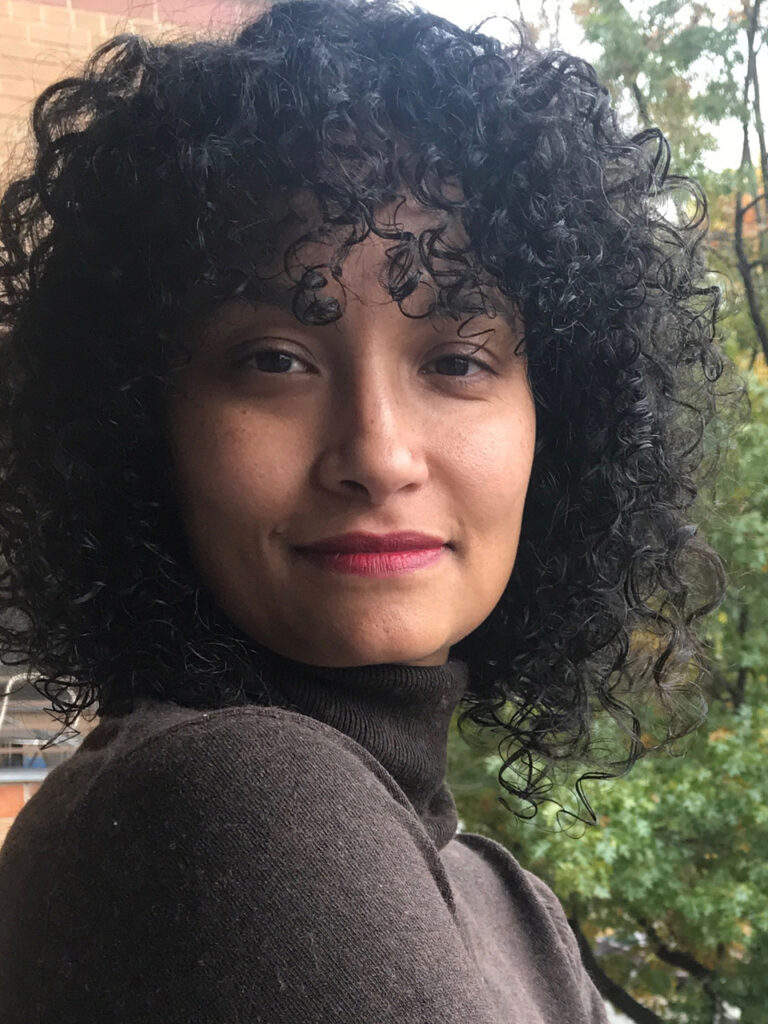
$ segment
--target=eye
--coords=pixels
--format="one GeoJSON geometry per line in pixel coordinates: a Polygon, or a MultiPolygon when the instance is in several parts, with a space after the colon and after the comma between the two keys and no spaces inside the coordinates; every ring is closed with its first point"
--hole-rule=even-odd
{"type": "Polygon", "coordinates": [[[238,362],[238,366],[255,369],[261,372],[278,375],[288,375],[291,371],[291,365],[295,364],[300,367],[295,373],[312,372],[307,363],[302,360],[297,356],[290,352],[276,348],[264,348],[256,351],[252,351],[238,362]]]}
{"type": "Polygon", "coordinates": [[[496,375],[489,365],[483,361],[465,354],[458,353],[440,356],[432,360],[427,366],[443,367],[437,371],[439,375],[463,378],[469,377],[473,378],[489,374],[496,375]],[[473,366],[479,368],[479,372],[471,373],[466,372],[473,366]]]}

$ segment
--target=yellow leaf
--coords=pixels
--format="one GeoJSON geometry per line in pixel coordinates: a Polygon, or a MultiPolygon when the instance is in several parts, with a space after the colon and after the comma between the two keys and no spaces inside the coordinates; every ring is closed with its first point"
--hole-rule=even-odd
{"type": "Polygon", "coordinates": [[[732,736],[733,732],[724,728],[720,728],[709,733],[708,738],[709,742],[714,743],[732,736]]]}

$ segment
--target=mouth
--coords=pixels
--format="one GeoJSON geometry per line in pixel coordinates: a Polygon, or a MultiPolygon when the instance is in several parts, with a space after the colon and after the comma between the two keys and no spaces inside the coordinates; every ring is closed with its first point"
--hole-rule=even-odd
{"type": "Polygon", "coordinates": [[[451,546],[439,536],[411,530],[379,534],[357,531],[326,538],[308,545],[295,547],[300,556],[315,566],[336,573],[364,576],[391,576],[415,572],[437,563],[451,546]]]}
{"type": "Polygon", "coordinates": [[[381,553],[425,551],[444,547],[447,543],[440,537],[414,531],[402,531],[379,535],[371,533],[357,531],[326,538],[297,548],[301,551],[328,554],[381,553]]]}
{"type": "Polygon", "coordinates": [[[435,564],[444,556],[447,546],[442,545],[417,549],[383,551],[327,552],[310,549],[297,549],[302,557],[321,569],[342,574],[366,576],[389,576],[415,572],[435,564]]]}

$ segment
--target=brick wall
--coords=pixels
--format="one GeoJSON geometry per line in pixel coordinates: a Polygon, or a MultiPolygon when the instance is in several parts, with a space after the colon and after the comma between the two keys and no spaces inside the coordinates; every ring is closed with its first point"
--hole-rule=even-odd
{"type": "Polygon", "coordinates": [[[29,798],[38,790],[41,783],[36,782],[28,783],[14,783],[0,784],[0,847],[16,815],[21,809],[29,798]]]}
{"type": "Polygon", "coordinates": [[[264,5],[246,0],[49,0],[40,4],[21,0],[0,0],[0,185],[8,180],[24,156],[32,100],[50,83],[75,71],[96,46],[119,32],[131,31],[153,38],[198,35],[237,23],[264,5]]]}

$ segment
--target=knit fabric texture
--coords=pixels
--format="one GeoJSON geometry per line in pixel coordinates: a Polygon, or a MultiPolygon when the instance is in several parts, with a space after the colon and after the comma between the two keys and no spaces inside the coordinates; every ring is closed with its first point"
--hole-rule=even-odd
{"type": "Polygon", "coordinates": [[[467,669],[460,661],[432,667],[385,665],[331,669],[306,666],[266,652],[240,706],[203,710],[142,698],[127,715],[104,716],[70,759],[55,769],[19,814],[0,853],[0,1020],[5,1024],[401,1024],[604,1024],[604,1005],[583,967],[563,910],[552,892],[492,839],[458,832],[456,806],[444,779],[450,718],[467,686],[467,669]]]}

